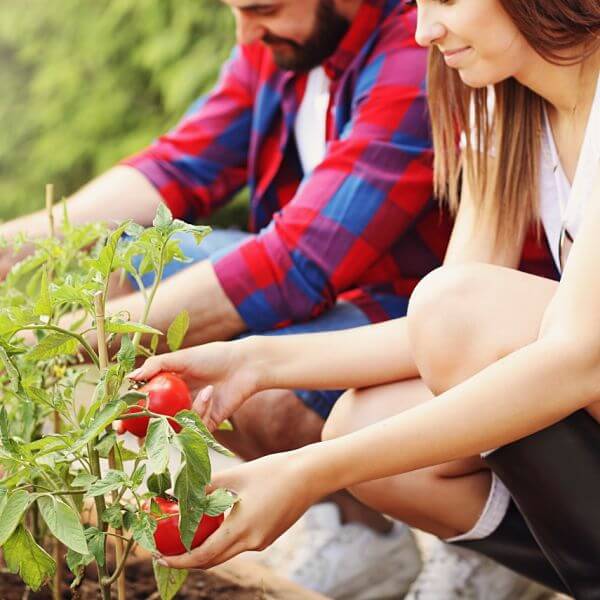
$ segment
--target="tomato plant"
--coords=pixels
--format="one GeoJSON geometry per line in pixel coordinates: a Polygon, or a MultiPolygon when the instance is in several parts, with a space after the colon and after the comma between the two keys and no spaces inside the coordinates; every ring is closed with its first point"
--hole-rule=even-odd
{"type": "MultiPolygon", "coordinates": [[[[140,399],[137,406],[130,407],[128,414],[133,415],[138,412],[142,412],[146,409],[151,412],[165,416],[172,417],[184,410],[192,410],[192,398],[186,384],[180,377],[173,373],[160,373],[140,388],[139,392],[147,394],[147,399],[140,399]]],[[[139,437],[146,437],[150,418],[141,416],[120,421],[117,427],[118,433],[130,432],[139,437]]],[[[173,419],[169,419],[169,423],[177,434],[181,431],[181,426],[173,419]]]]}
{"type": "MultiPolygon", "coordinates": [[[[185,259],[174,234],[183,231],[194,233],[199,243],[209,229],[174,220],[167,208],[161,205],[150,229],[128,222],[112,230],[104,224],[72,226],[65,211],[61,232],[55,233],[51,219],[51,235],[43,240],[20,239],[17,244],[32,243],[35,250],[12,270],[0,287],[0,547],[6,565],[34,591],[52,581],[54,597],[59,598],[63,567],[72,570],[75,589],[82,581],[85,566],[96,563],[100,598],[109,600],[112,588],[117,586],[120,600],[125,598],[123,571],[129,555],[136,544],[155,552],[155,534],[161,523],[143,508],[144,501],[170,493],[178,501],[180,538],[184,549],[191,549],[199,525],[228,511],[235,499],[226,490],[204,491],[212,476],[208,448],[230,455],[209,432],[185,400],[166,415],[152,409],[152,383],[144,390],[128,390],[126,376],[138,358],[155,353],[161,333],[146,323],[166,262],[185,259]],[[133,323],[126,314],[104,314],[112,275],[122,271],[137,280],[146,303],[141,320],[133,323]],[[133,452],[113,429],[113,423],[146,418],[144,443],[133,452]],[[106,558],[107,543],[114,544],[118,563],[111,573],[106,558]],[[142,275],[154,270],[156,282],[147,290],[142,283],[142,275]],[[175,451],[179,458],[176,475],[170,476],[170,454],[175,451]],[[94,391],[83,403],[79,399],[91,379],[94,391]],[[87,518],[90,501],[95,506],[94,518],[87,518]],[[140,413],[139,417],[127,413],[133,407],[140,413]],[[137,267],[135,256],[143,257],[137,267]]],[[[186,312],[176,318],[166,335],[170,350],[179,348],[189,323],[186,312]]],[[[169,577],[182,584],[186,578],[155,565],[158,587],[163,598],[170,600],[178,590],[164,583],[169,577]]]]}

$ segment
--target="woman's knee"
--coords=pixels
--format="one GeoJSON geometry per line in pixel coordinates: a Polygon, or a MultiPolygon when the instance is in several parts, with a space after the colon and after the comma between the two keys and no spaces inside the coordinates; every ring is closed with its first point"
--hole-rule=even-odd
{"type": "Polygon", "coordinates": [[[343,393],[336,402],[333,409],[325,423],[322,430],[321,437],[322,441],[326,441],[338,438],[354,431],[359,428],[356,422],[356,414],[353,409],[361,392],[357,390],[351,389],[343,393]]]}
{"type": "Polygon", "coordinates": [[[440,393],[456,384],[470,368],[470,364],[480,356],[485,330],[485,324],[481,318],[482,311],[477,309],[482,295],[483,281],[480,265],[458,265],[438,268],[425,277],[415,289],[410,301],[408,313],[408,327],[411,346],[415,360],[421,376],[434,393],[440,393]]]}

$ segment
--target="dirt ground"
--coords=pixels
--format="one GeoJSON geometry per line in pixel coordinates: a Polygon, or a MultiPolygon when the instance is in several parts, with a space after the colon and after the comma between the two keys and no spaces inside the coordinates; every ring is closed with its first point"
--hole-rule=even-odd
{"type": "MultiPolygon", "coordinates": [[[[246,559],[235,559],[209,572],[192,572],[180,593],[176,596],[176,600],[326,600],[328,599],[300,588],[277,576],[264,567],[246,559]]],[[[153,575],[150,558],[144,557],[133,561],[128,570],[128,591],[127,600],[159,600],[153,575]]],[[[51,595],[47,590],[24,597],[24,589],[17,577],[0,573],[0,600],[51,600],[51,595]]],[[[78,595],[73,593],[65,584],[63,600],[99,600],[97,585],[91,576],[80,588],[78,595]]]]}

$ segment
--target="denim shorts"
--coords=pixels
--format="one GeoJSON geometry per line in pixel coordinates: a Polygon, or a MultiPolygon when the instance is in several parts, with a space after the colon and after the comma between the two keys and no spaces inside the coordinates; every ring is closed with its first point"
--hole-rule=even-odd
{"type": "MultiPolygon", "coordinates": [[[[213,261],[226,254],[250,236],[250,234],[236,230],[214,230],[198,246],[191,234],[179,234],[180,244],[183,252],[192,262],[182,263],[174,260],[165,267],[164,278],[169,277],[197,262],[208,259],[213,261]]],[[[340,301],[320,316],[307,322],[295,323],[287,327],[267,332],[258,332],[262,335],[280,335],[314,333],[347,329],[368,325],[370,321],[360,308],[350,303],[340,301]]],[[[322,390],[318,391],[302,390],[295,390],[298,397],[325,421],[343,390],[322,390]]],[[[387,295],[384,301],[384,305],[394,317],[405,316],[408,302],[406,298],[391,295],[387,295]]],[[[154,273],[148,273],[141,278],[146,287],[150,286],[154,279],[154,273]]],[[[138,287],[134,279],[130,277],[130,281],[135,290],[138,287]]],[[[245,337],[255,332],[245,332],[241,337],[245,337]]],[[[136,259],[141,262],[141,256],[136,259]]]]}

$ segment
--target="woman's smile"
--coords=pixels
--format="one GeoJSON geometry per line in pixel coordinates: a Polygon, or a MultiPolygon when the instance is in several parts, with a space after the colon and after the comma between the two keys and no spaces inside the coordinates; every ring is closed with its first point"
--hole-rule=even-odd
{"type": "Polygon", "coordinates": [[[442,51],[445,61],[447,65],[454,68],[458,68],[465,57],[469,55],[472,51],[472,47],[468,46],[465,47],[442,51]]]}

